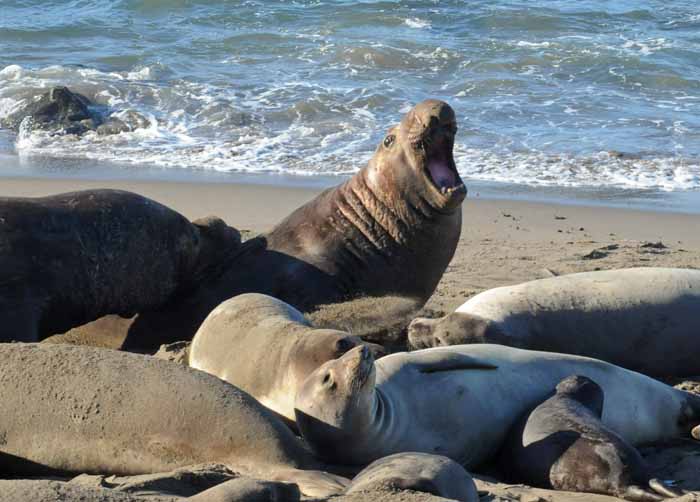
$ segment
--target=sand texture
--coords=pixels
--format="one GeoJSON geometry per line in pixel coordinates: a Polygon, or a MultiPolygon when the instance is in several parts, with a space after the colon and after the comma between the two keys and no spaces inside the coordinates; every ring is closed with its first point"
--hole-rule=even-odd
{"type": "MultiPolygon", "coordinates": [[[[469,198],[465,204],[462,236],[455,256],[433,296],[418,314],[432,318],[449,313],[471,296],[486,289],[565,273],[639,266],[660,266],[700,268],[700,218],[695,215],[606,208],[469,198]]],[[[294,208],[316,195],[319,190],[247,185],[12,179],[3,179],[0,183],[0,196],[38,196],[85,188],[102,187],[129,189],[153,198],[181,212],[190,219],[215,214],[242,231],[244,238],[269,230],[294,208]]],[[[14,488],[0,488],[0,500],[10,500],[8,493],[15,493],[13,500],[23,500],[16,490],[32,490],[30,500],[71,500],[77,497],[75,490],[87,490],[80,500],[181,500],[186,494],[166,489],[168,476],[184,476],[181,472],[162,476],[157,483],[137,485],[145,480],[84,478],[80,481],[4,481],[15,484],[14,488]],[[142,490],[119,489],[128,486],[147,486],[142,490]]],[[[417,313],[416,307],[400,299],[385,299],[382,304],[360,301],[321,310],[311,316],[316,324],[338,327],[400,348],[405,338],[405,327],[417,313]]],[[[652,447],[642,450],[656,475],[665,480],[674,479],[677,487],[700,492],[700,445],[689,440],[677,444],[652,447]]],[[[520,485],[506,485],[476,474],[481,501],[559,502],[616,500],[607,496],[542,490],[520,485]]],[[[430,502],[444,500],[427,494],[407,492],[372,492],[324,499],[339,502],[372,500],[382,502],[430,502]]],[[[691,390],[700,387],[692,378],[671,382],[691,390]]],[[[181,346],[167,350],[178,358],[181,346]]],[[[682,500],[697,500],[692,494],[682,500]]]]}

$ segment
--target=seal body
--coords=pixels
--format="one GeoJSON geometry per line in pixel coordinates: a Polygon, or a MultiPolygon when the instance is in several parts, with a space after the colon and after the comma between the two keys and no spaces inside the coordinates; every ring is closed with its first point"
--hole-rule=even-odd
{"type": "Polygon", "coordinates": [[[693,355],[700,350],[700,316],[700,270],[664,268],[631,268],[626,269],[580,273],[532,281],[517,285],[491,289],[474,296],[451,314],[439,320],[415,319],[408,330],[410,343],[415,348],[472,343],[496,343],[522,348],[580,355],[596,358],[650,375],[693,375],[700,372],[700,361],[693,355]]]}
{"type": "Polygon", "coordinates": [[[251,293],[237,296],[223,303],[211,312],[194,337],[189,352],[189,365],[225,380],[249,393],[264,405],[294,422],[294,399],[297,389],[309,374],[325,362],[339,357],[346,352],[362,343],[360,339],[340,331],[324,329],[314,329],[299,311],[282,301],[262,294],[251,293]]]}
{"type": "Polygon", "coordinates": [[[476,344],[420,350],[415,352],[391,354],[373,363],[371,353],[362,347],[351,350],[341,358],[324,364],[306,380],[295,401],[297,423],[303,436],[319,455],[339,463],[364,464],[396,452],[413,451],[444,455],[469,468],[480,465],[498,450],[508,431],[522,414],[546,398],[556,384],[570,374],[585,375],[599,383],[613,405],[605,407],[602,418],[604,424],[634,445],[675,437],[687,432],[700,420],[700,398],[673,388],[643,375],[600,361],[578,356],[522,350],[498,345],[476,344]]]}
{"type": "Polygon", "coordinates": [[[588,378],[574,375],[563,380],[556,386],[556,394],[524,415],[512,429],[501,452],[501,468],[516,482],[523,482],[544,488],[606,494],[633,500],[658,500],[663,497],[647,490],[651,480],[646,464],[637,450],[601,422],[605,396],[600,386],[588,378]]]}
{"type": "Polygon", "coordinates": [[[16,475],[33,475],[51,473],[93,473],[126,475],[161,472],[194,464],[213,463],[252,469],[270,465],[290,468],[316,466],[315,462],[288,428],[246,393],[211,375],[152,357],[98,348],[45,344],[0,344],[3,363],[0,369],[0,401],[4,402],[0,416],[0,451],[4,472],[16,475]]]}
{"type": "MultiPolygon", "coordinates": [[[[131,317],[138,312],[158,308],[202,279],[208,267],[221,262],[220,249],[236,250],[240,244],[240,235],[234,230],[222,231],[220,241],[210,243],[206,229],[190,222],[180,214],[152,200],[133,193],[114,190],[88,190],[39,198],[0,198],[0,341],[36,341],[109,314],[131,317]]],[[[215,219],[203,223],[225,226],[221,220],[215,219]]]]}
{"type": "Polygon", "coordinates": [[[457,126],[454,112],[444,101],[428,100],[417,105],[404,116],[400,124],[390,129],[366,167],[340,186],[327,190],[289,215],[269,233],[246,242],[243,251],[229,269],[217,280],[211,281],[195,294],[161,312],[138,317],[132,330],[163,331],[174,334],[173,339],[190,339],[209,313],[226,299],[247,292],[263,293],[280,299],[305,312],[319,305],[334,303],[356,297],[389,295],[414,298],[420,306],[430,297],[455,251],[461,233],[461,204],[466,194],[466,189],[457,172],[452,150],[457,126]]]}
{"type": "Polygon", "coordinates": [[[462,466],[443,456],[420,453],[408,452],[388,456],[374,462],[357,474],[345,493],[352,493],[378,489],[407,490],[419,491],[462,502],[478,502],[479,498],[477,489],[471,477],[462,466]]]}

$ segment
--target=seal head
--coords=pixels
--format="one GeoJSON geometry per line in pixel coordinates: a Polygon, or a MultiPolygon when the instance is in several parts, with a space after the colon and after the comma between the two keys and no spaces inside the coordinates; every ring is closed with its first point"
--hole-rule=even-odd
{"type": "Polygon", "coordinates": [[[356,347],[344,354],[341,358],[325,363],[305,380],[298,392],[295,401],[295,413],[297,426],[319,456],[327,458],[333,454],[324,450],[326,444],[331,450],[338,442],[352,444],[352,438],[357,432],[370,428],[375,404],[374,393],[376,375],[373,356],[369,348],[363,345],[356,347]]]}
{"type": "Polygon", "coordinates": [[[467,190],[458,173],[453,155],[454,140],[457,130],[457,124],[454,111],[447,103],[431,99],[419,103],[404,116],[400,124],[391,128],[377,149],[369,164],[369,183],[376,189],[390,186],[392,191],[404,194],[407,200],[417,207],[426,205],[441,212],[450,212],[458,208],[466,196],[467,190]],[[405,167],[401,170],[397,170],[396,165],[405,167]]]}
{"type": "Polygon", "coordinates": [[[416,318],[409,324],[408,331],[409,348],[418,349],[476,343],[494,343],[512,346],[517,346],[513,339],[505,336],[491,320],[473,314],[454,312],[440,319],[416,318]]]}

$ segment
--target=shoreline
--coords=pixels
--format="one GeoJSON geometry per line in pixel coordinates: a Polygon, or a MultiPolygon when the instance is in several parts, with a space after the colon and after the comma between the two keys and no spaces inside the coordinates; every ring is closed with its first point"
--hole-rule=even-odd
{"type": "MultiPolygon", "coordinates": [[[[664,240],[700,248],[700,219],[693,213],[609,206],[594,204],[550,202],[484,196],[470,192],[463,205],[463,234],[487,238],[499,235],[517,241],[529,242],[541,240],[544,232],[555,231],[548,238],[563,242],[576,238],[586,238],[592,241],[601,240],[619,234],[628,239],[653,241],[664,240]]],[[[0,196],[37,197],[58,193],[85,189],[110,188],[134,191],[165,204],[193,219],[213,214],[222,217],[232,226],[251,227],[256,231],[266,231],[296,208],[318,195],[322,190],[334,185],[307,186],[303,184],[290,185],[256,182],[250,178],[247,182],[216,182],[212,181],[120,179],[48,177],[0,177],[0,196]],[[270,198],[274,203],[266,203],[270,198]]],[[[344,180],[336,179],[336,185],[344,180]]]]}
{"type": "MultiPolygon", "coordinates": [[[[162,168],[154,166],[135,164],[124,164],[65,158],[25,157],[0,152],[0,184],[13,180],[35,181],[41,183],[47,181],[83,183],[101,183],[107,186],[113,183],[150,183],[208,185],[232,185],[277,187],[281,189],[321,190],[337,185],[348,179],[350,175],[331,175],[315,174],[303,175],[278,172],[225,172],[213,170],[182,168],[162,168]]],[[[469,191],[469,198],[497,201],[513,201],[563,206],[615,208],[652,212],[700,215],[700,191],[665,191],[656,189],[579,186],[533,186],[491,181],[464,179],[469,191]]]]}

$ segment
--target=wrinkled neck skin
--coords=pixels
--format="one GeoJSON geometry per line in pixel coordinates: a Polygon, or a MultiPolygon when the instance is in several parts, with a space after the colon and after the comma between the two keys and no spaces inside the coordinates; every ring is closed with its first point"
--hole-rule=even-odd
{"type": "MultiPolygon", "coordinates": [[[[392,453],[393,437],[398,437],[397,428],[400,424],[397,420],[399,414],[394,402],[377,387],[372,394],[371,405],[367,408],[367,413],[363,416],[358,418],[351,434],[353,444],[337,444],[337,451],[343,450],[343,461],[351,464],[364,465],[392,453]]],[[[400,451],[399,447],[396,452],[400,451]]]]}
{"type": "MultiPolygon", "coordinates": [[[[398,293],[425,301],[430,296],[452,257],[458,241],[461,224],[461,207],[449,210],[442,210],[433,206],[418,191],[410,189],[411,180],[387,179],[372,161],[356,175],[338,188],[335,194],[337,211],[329,217],[329,223],[343,238],[338,240],[345,252],[337,253],[336,265],[341,273],[344,289],[352,292],[359,270],[374,277],[379,273],[387,279],[382,282],[386,289],[367,292],[378,294],[398,293]],[[397,193],[398,189],[403,192],[400,197],[397,193]],[[421,273],[426,277],[415,277],[421,273]]],[[[407,172],[406,177],[415,175],[407,172]]]]}

